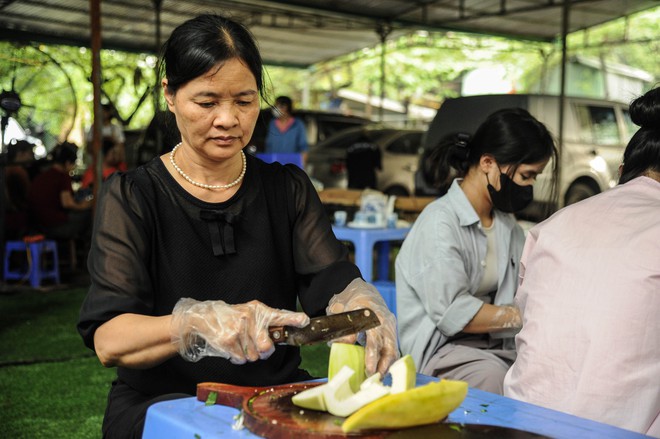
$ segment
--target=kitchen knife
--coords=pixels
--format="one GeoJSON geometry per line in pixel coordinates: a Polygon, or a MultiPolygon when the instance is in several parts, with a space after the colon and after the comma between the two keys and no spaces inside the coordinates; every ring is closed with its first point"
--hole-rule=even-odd
{"type": "Polygon", "coordinates": [[[379,326],[380,322],[377,316],[371,309],[365,308],[342,313],[313,318],[307,326],[301,328],[290,326],[273,326],[269,327],[269,333],[272,340],[278,344],[285,344],[295,346],[307,345],[330,341],[340,337],[352,334],[379,326]]]}

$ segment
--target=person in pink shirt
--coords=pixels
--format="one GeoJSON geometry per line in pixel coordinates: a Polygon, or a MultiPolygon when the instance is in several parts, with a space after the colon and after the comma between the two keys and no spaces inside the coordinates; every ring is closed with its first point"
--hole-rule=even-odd
{"type": "Polygon", "coordinates": [[[531,229],[522,254],[519,289],[515,301],[523,315],[523,328],[516,337],[517,358],[504,379],[504,394],[513,398],[660,438],[660,88],[655,88],[633,102],[630,107],[631,120],[640,127],[625,149],[617,187],[561,210],[547,220],[531,229]]]}

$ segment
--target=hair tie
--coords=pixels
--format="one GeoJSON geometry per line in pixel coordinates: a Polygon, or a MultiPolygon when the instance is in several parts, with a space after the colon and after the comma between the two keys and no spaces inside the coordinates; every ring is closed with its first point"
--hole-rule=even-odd
{"type": "Polygon", "coordinates": [[[467,144],[470,138],[470,135],[466,133],[458,133],[456,137],[455,146],[460,147],[458,148],[463,148],[467,149],[467,144]]]}
{"type": "Polygon", "coordinates": [[[468,142],[470,138],[470,135],[466,133],[459,133],[455,135],[454,141],[452,147],[453,151],[452,154],[454,158],[460,162],[467,162],[469,155],[468,142]]]}

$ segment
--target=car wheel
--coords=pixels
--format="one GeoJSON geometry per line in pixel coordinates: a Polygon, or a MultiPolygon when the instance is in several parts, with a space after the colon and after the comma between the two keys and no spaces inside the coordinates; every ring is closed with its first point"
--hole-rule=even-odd
{"type": "Polygon", "coordinates": [[[576,203],[599,193],[600,191],[594,182],[590,181],[580,181],[572,183],[566,193],[565,198],[565,206],[576,203]]]}

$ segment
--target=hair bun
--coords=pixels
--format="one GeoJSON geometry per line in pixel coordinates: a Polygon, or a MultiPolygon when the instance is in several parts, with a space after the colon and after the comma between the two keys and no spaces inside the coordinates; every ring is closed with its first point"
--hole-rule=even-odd
{"type": "Polygon", "coordinates": [[[643,128],[652,129],[660,129],[660,86],[635,99],[631,104],[629,109],[632,122],[643,128]]]}

